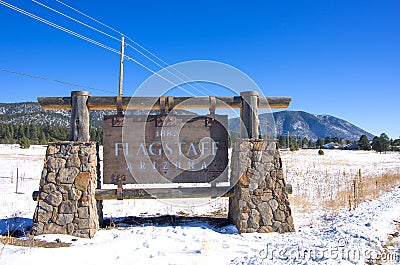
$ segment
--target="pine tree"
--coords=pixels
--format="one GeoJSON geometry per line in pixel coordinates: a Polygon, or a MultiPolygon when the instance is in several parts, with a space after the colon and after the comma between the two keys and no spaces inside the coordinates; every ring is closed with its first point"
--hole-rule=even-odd
{"type": "Polygon", "coordinates": [[[372,149],[376,151],[381,153],[383,150],[383,149],[380,137],[375,136],[372,141],[372,149]]]}
{"type": "Polygon", "coordinates": [[[399,139],[395,139],[393,142],[392,147],[393,151],[400,151],[400,137],[399,139]]]}
{"type": "Polygon", "coordinates": [[[39,136],[39,144],[43,145],[47,144],[47,141],[46,136],[43,129],[42,131],[41,129],[39,136]]]}
{"type": "Polygon", "coordinates": [[[367,136],[365,135],[361,135],[361,136],[358,142],[358,147],[361,151],[362,150],[368,151],[371,150],[371,145],[369,140],[367,136]]]}
{"type": "Polygon", "coordinates": [[[328,137],[325,138],[324,143],[325,144],[327,144],[332,142],[332,138],[328,136],[328,137]]]}
{"type": "Polygon", "coordinates": [[[316,143],[317,148],[322,148],[323,147],[325,143],[324,144],[324,139],[320,138],[319,137],[316,143]]]}
{"type": "Polygon", "coordinates": [[[380,138],[382,147],[382,152],[383,150],[386,154],[387,149],[388,151],[389,149],[390,140],[387,134],[386,133],[382,133],[379,138],[380,138]]]}
{"type": "Polygon", "coordinates": [[[309,148],[309,142],[307,138],[305,137],[302,139],[301,148],[309,148]]]}
{"type": "Polygon", "coordinates": [[[315,144],[312,140],[311,138],[308,143],[308,148],[315,148],[315,144]]]}
{"type": "Polygon", "coordinates": [[[287,138],[284,136],[280,135],[278,138],[278,144],[280,148],[287,148],[287,138]]]}

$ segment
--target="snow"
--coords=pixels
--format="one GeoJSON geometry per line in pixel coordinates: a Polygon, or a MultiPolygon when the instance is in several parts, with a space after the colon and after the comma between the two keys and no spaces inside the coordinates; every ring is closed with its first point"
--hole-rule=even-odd
{"type": "MultiPolygon", "coordinates": [[[[326,181],[326,175],[338,182],[343,182],[355,176],[360,168],[365,177],[389,172],[394,173],[399,172],[400,153],[377,154],[373,152],[326,150],[324,156],[318,156],[316,150],[301,150],[297,152],[282,152],[285,173],[288,181],[294,186],[294,194],[289,196],[297,232],[284,234],[271,233],[265,234],[252,233],[246,234],[239,234],[234,226],[217,219],[227,213],[227,199],[208,200],[208,202],[188,201],[186,207],[173,201],[138,200],[110,201],[105,204],[105,216],[112,219],[117,223],[125,218],[134,222],[122,221],[119,227],[99,230],[93,239],[84,239],[63,235],[46,235],[35,237],[51,242],[58,240],[73,244],[69,247],[52,249],[19,247],[0,244],[0,264],[54,264],[57,258],[57,264],[68,264],[72,262],[80,264],[364,264],[369,257],[376,258],[380,255],[383,264],[398,264],[400,260],[399,240],[394,240],[394,244],[387,244],[391,234],[395,233],[400,220],[400,187],[388,193],[382,193],[379,198],[361,203],[354,212],[342,207],[337,211],[330,211],[322,207],[320,202],[323,193],[316,191],[321,188],[324,192],[331,192],[330,181],[326,181]],[[187,216],[212,216],[208,221],[199,218],[177,219],[175,223],[157,223],[157,217],[176,214],[187,216]],[[311,213],[296,203],[295,198],[306,194],[305,198],[310,205],[311,213]],[[137,223],[129,216],[143,216],[143,222],[137,223]]],[[[31,198],[32,191],[38,188],[45,150],[45,146],[34,146],[27,150],[20,149],[16,146],[0,145],[0,189],[1,193],[0,212],[0,230],[4,233],[9,229],[29,227],[36,203],[31,198]],[[16,194],[16,168],[19,168],[19,186],[16,194]]]]}

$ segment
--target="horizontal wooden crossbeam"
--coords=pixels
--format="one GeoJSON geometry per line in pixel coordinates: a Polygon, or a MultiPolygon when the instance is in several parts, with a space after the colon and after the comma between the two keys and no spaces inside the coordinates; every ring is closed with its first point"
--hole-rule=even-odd
{"type": "MultiPolygon", "coordinates": [[[[210,97],[173,97],[173,103],[166,100],[166,108],[174,107],[174,109],[194,109],[211,108],[210,97]]],[[[160,107],[160,101],[159,97],[122,97],[122,109],[135,110],[146,110],[153,109],[158,110],[160,107]]],[[[45,110],[71,110],[71,106],[72,102],[71,97],[38,97],[38,101],[41,107],[45,110]]],[[[87,105],[90,110],[115,110],[117,106],[117,97],[95,96],[90,96],[87,101],[87,105]]],[[[276,109],[288,107],[292,99],[291,97],[259,97],[258,108],[271,108],[276,109]]],[[[216,97],[215,108],[242,108],[242,98],[239,96],[226,96],[222,97],[216,97]]]]}
{"type": "MultiPolygon", "coordinates": [[[[233,188],[227,191],[226,192],[227,187],[190,187],[186,188],[160,188],[138,189],[123,189],[121,199],[168,199],[201,198],[209,198],[214,196],[227,197],[234,197],[235,193],[233,188]],[[156,194],[158,196],[153,196],[156,194]]],[[[95,194],[96,200],[114,200],[118,199],[118,189],[96,189],[95,194]]],[[[39,191],[33,191],[32,198],[35,202],[38,199],[39,191]]],[[[291,183],[286,185],[286,190],[288,194],[292,194],[292,187],[291,183]]]]}

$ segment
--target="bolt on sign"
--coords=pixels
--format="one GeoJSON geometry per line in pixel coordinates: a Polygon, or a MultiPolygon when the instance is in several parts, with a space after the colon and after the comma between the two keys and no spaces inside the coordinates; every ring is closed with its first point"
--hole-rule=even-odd
{"type": "Polygon", "coordinates": [[[192,115],[136,115],[120,117],[116,116],[105,116],[103,137],[104,147],[104,164],[103,184],[139,184],[162,183],[211,183],[228,181],[228,134],[227,127],[228,119],[227,115],[202,116],[192,115]]]}

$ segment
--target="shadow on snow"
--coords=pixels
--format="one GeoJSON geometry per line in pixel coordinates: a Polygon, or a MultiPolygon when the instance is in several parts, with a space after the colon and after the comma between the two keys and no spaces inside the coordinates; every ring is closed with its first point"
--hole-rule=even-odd
{"type": "Polygon", "coordinates": [[[227,218],[205,217],[192,217],[172,215],[163,215],[165,216],[147,217],[135,217],[135,216],[111,218],[104,218],[103,227],[137,227],[148,226],[165,227],[170,226],[174,227],[178,226],[183,227],[199,227],[203,229],[210,229],[218,233],[223,234],[238,234],[238,230],[234,225],[229,222],[227,218]]]}

